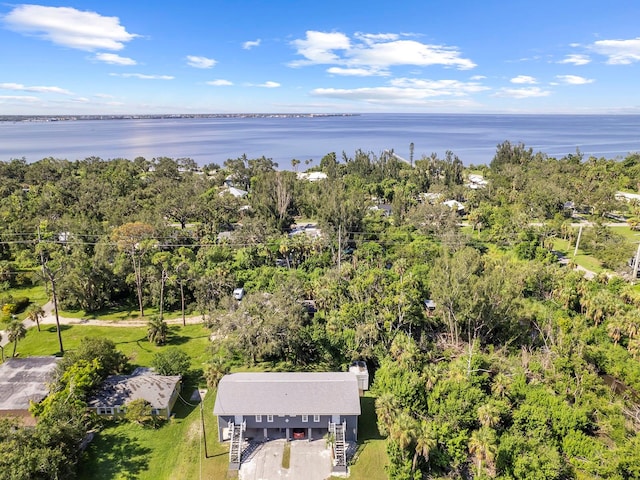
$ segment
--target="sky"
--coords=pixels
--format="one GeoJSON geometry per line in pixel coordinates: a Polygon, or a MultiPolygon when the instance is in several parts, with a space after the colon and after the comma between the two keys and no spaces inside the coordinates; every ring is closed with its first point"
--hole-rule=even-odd
{"type": "Polygon", "coordinates": [[[191,0],[184,2],[160,0],[69,0],[32,3],[0,3],[0,115],[276,113],[623,113],[640,113],[640,0],[398,0],[394,2],[374,0],[191,0]]]}

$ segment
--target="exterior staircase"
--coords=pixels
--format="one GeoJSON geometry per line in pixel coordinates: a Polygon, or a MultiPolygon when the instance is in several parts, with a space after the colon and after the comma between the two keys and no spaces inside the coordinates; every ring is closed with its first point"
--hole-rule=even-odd
{"type": "Polygon", "coordinates": [[[245,423],[237,424],[229,422],[228,426],[230,434],[229,464],[229,470],[239,470],[240,466],[243,449],[243,435],[245,428],[245,423]]]}
{"type": "Polygon", "coordinates": [[[331,435],[333,435],[334,440],[333,445],[333,472],[347,473],[347,444],[345,439],[346,423],[329,423],[329,431],[331,435]]]}

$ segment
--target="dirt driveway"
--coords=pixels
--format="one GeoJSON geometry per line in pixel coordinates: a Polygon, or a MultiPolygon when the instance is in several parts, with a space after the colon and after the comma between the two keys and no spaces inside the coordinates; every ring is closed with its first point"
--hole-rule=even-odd
{"type": "Polygon", "coordinates": [[[239,473],[239,480],[324,480],[331,476],[331,454],[324,438],[313,441],[302,440],[289,442],[291,446],[290,465],[288,469],[282,468],[282,462],[285,440],[273,440],[259,445],[241,465],[239,473]]]}

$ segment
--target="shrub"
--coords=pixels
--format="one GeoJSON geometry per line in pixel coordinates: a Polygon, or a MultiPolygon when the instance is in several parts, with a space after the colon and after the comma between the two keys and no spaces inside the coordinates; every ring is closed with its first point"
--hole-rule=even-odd
{"type": "Polygon", "coordinates": [[[190,357],[183,351],[175,347],[171,347],[163,351],[156,353],[153,358],[151,364],[157,373],[161,375],[178,375],[185,376],[189,371],[191,363],[190,357]]]}
{"type": "Polygon", "coordinates": [[[152,411],[152,407],[150,403],[144,399],[139,399],[133,400],[126,405],[125,414],[125,419],[130,422],[143,425],[152,421],[153,420],[152,411]]]}

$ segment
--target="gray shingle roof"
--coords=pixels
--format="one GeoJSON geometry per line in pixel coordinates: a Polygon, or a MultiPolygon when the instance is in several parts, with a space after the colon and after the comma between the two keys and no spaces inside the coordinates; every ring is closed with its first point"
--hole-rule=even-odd
{"type": "Polygon", "coordinates": [[[215,415],[331,415],[357,415],[361,413],[358,387],[356,374],[340,372],[306,373],[236,373],[224,376],[219,383],[214,410],[215,415]]]}
{"type": "Polygon", "coordinates": [[[28,409],[30,401],[39,402],[49,393],[48,383],[50,380],[57,363],[60,359],[56,357],[27,357],[23,358],[9,358],[0,367],[0,410],[21,410],[28,409]]]}
{"type": "Polygon", "coordinates": [[[124,406],[132,400],[143,399],[149,402],[153,408],[165,408],[168,406],[172,393],[182,378],[178,376],[165,376],[150,374],[126,376],[128,375],[113,375],[108,377],[103,383],[99,391],[89,400],[88,405],[93,408],[102,407],[119,407],[124,406]]]}

